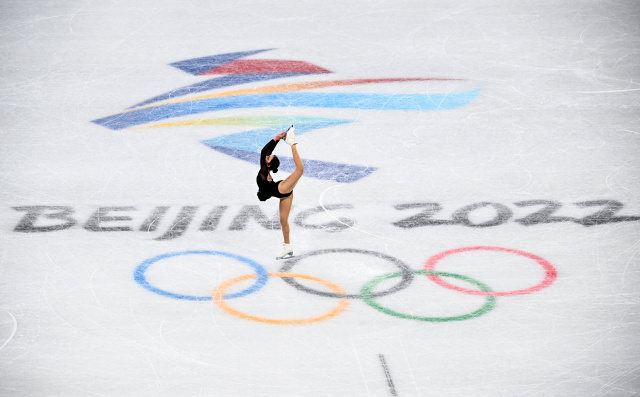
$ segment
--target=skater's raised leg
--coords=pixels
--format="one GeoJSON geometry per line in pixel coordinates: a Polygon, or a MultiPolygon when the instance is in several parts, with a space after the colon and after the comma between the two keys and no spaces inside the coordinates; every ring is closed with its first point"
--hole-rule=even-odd
{"type": "Polygon", "coordinates": [[[285,142],[290,143],[294,162],[296,166],[296,168],[289,177],[279,183],[278,187],[279,193],[286,194],[292,192],[298,182],[302,176],[304,172],[304,167],[297,149],[297,142],[294,136],[290,136],[294,134],[292,127],[287,134],[285,138],[285,142]]]}

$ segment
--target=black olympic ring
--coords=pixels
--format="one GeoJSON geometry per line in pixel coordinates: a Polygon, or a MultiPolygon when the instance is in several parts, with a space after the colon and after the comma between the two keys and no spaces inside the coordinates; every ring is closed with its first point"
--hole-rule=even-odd
{"type": "MultiPolygon", "coordinates": [[[[401,281],[390,289],[383,291],[369,294],[372,297],[384,296],[396,292],[405,288],[413,281],[414,273],[412,269],[401,260],[392,256],[373,251],[343,248],[337,248],[335,249],[328,249],[312,251],[299,256],[295,256],[294,258],[287,260],[280,270],[280,272],[287,273],[301,260],[312,256],[334,253],[353,253],[373,256],[384,259],[396,265],[401,271],[401,281]]],[[[359,299],[363,299],[362,294],[347,294],[333,293],[315,290],[304,286],[299,283],[292,278],[288,277],[281,277],[285,282],[297,289],[302,291],[321,296],[338,298],[359,299]]]]}

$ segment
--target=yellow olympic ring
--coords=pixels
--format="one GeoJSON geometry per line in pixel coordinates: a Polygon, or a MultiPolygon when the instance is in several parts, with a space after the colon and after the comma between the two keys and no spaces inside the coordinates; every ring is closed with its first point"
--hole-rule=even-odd
{"type": "MultiPolygon", "coordinates": [[[[258,277],[254,274],[250,274],[228,280],[217,287],[213,294],[213,299],[216,305],[229,314],[233,315],[240,318],[258,322],[281,325],[289,325],[306,324],[323,321],[335,317],[345,311],[349,304],[349,299],[340,299],[337,306],[326,314],[316,317],[301,319],[284,320],[263,318],[249,315],[234,309],[227,304],[224,300],[224,293],[230,286],[243,281],[258,277]]],[[[320,278],[302,274],[282,272],[276,272],[267,274],[272,277],[281,277],[300,278],[315,281],[326,286],[335,292],[341,294],[346,294],[345,290],[338,286],[320,278]]]]}

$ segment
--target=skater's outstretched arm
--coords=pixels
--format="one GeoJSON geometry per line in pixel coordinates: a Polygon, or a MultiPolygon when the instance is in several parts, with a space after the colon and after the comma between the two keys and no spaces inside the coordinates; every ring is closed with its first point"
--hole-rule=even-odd
{"type": "Polygon", "coordinates": [[[277,144],[279,140],[284,137],[285,133],[282,133],[277,135],[263,147],[260,157],[260,172],[262,179],[266,179],[269,172],[269,169],[267,165],[266,158],[267,156],[271,155],[277,144]]]}
{"type": "Polygon", "coordinates": [[[265,180],[269,171],[267,166],[266,157],[272,153],[276,146],[278,142],[274,140],[271,140],[264,146],[261,152],[260,159],[260,171],[261,175],[265,180]]]}

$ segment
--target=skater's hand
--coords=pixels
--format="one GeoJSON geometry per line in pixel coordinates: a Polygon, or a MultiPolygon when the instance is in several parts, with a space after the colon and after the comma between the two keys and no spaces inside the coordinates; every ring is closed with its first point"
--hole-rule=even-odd
{"type": "Polygon", "coordinates": [[[274,140],[277,141],[281,139],[284,139],[286,135],[286,132],[283,132],[275,136],[274,140]]]}

